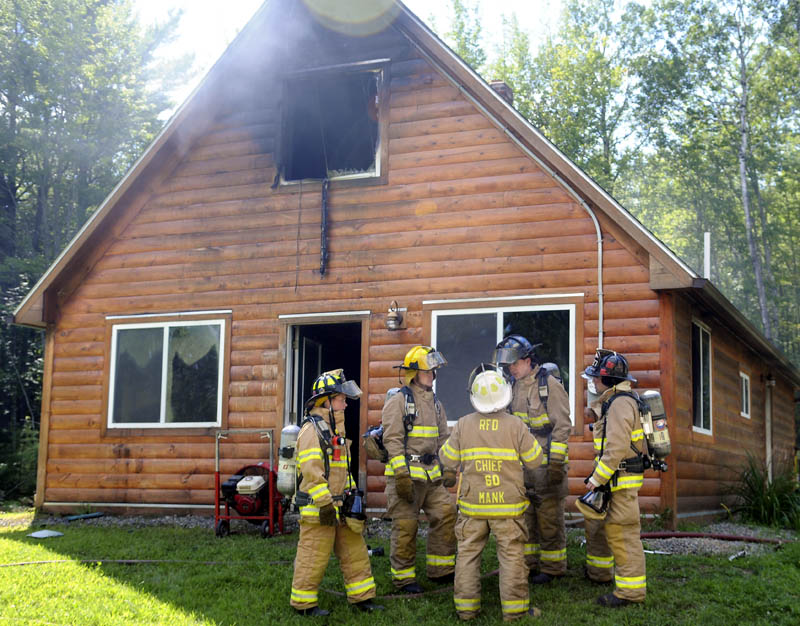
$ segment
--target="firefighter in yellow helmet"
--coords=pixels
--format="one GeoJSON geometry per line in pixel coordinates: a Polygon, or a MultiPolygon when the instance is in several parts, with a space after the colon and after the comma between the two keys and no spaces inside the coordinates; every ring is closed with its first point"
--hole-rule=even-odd
{"type": "Polygon", "coordinates": [[[339,369],[323,373],[313,382],[313,394],[306,404],[306,413],[296,444],[297,466],[301,479],[296,497],[300,513],[300,533],[294,566],[294,574],[291,587],[290,604],[301,614],[309,616],[324,616],[330,613],[318,607],[318,589],[333,550],[337,557],[343,574],[347,601],[364,611],[370,612],[384,608],[372,602],[376,594],[376,587],[372,574],[366,544],[362,535],[365,517],[360,499],[362,494],[357,490],[349,469],[350,440],[346,440],[344,411],[347,398],[357,399],[362,393],[355,381],[346,380],[343,371],[339,369]]]}
{"type": "Polygon", "coordinates": [[[529,494],[532,505],[525,513],[528,535],[525,552],[532,584],[543,584],[565,575],[567,567],[566,530],[564,517],[565,501],[568,494],[568,439],[572,428],[568,395],[560,379],[539,362],[534,346],[522,335],[509,335],[498,344],[493,355],[493,362],[508,369],[514,379],[511,411],[527,425],[542,448],[544,456],[542,466],[531,473],[526,482],[533,485],[533,493],[529,494]]]}
{"type": "Polygon", "coordinates": [[[442,483],[442,472],[437,452],[447,438],[447,418],[444,408],[433,393],[432,387],[436,369],[446,364],[445,358],[430,346],[414,346],[406,355],[403,364],[399,367],[405,384],[400,390],[387,398],[382,412],[383,442],[389,456],[385,470],[388,513],[392,520],[390,559],[393,584],[404,592],[414,594],[422,592],[415,569],[416,555],[416,540],[420,510],[424,511],[429,523],[426,560],[426,574],[431,581],[448,582],[453,578],[456,542],[454,532],[456,512],[450,495],[442,483]]]}
{"type": "Polygon", "coordinates": [[[645,441],[637,400],[630,387],[636,380],[630,375],[627,361],[624,356],[612,351],[599,349],[592,365],[586,368],[583,377],[587,379],[589,392],[600,396],[591,403],[590,408],[597,418],[593,430],[594,445],[596,454],[593,472],[586,480],[591,490],[577,501],[576,505],[585,518],[586,538],[586,574],[589,579],[599,583],[611,581],[613,570],[614,592],[597,597],[598,604],[614,608],[644,601],[646,593],[646,579],[645,560],[640,534],[640,513],[637,494],[643,483],[645,441]]]}
{"type": "Polygon", "coordinates": [[[469,381],[470,400],[476,411],[459,419],[440,452],[446,476],[451,477],[460,469],[461,474],[458,492],[458,520],[456,526],[458,549],[455,575],[454,602],[459,619],[466,620],[476,617],[481,608],[480,575],[481,556],[491,531],[495,536],[500,572],[499,586],[503,619],[509,621],[529,616],[537,617],[541,612],[530,604],[524,548],[528,532],[522,515],[530,504],[525,492],[523,468],[534,471],[542,462],[542,448],[522,421],[507,412],[512,394],[510,383],[495,365],[482,364],[472,372],[469,381]]]}

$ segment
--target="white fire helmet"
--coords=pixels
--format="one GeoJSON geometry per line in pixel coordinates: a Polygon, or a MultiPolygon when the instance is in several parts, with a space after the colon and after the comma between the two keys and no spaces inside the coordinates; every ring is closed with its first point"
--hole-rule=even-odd
{"type": "Polygon", "coordinates": [[[506,409],[512,400],[512,390],[511,385],[501,369],[493,364],[482,363],[470,373],[468,389],[472,406],[479,412],[487,414],[506,409]]]}

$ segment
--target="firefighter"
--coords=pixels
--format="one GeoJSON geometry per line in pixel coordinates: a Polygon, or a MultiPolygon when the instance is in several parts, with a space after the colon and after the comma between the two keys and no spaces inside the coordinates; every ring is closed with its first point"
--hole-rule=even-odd
{"type": "Polygon", "coordinates": [[[372,574],[366,544],[362,534],[364,525],[363,516],[346,509],[352,499],[346,499],[347,492],[356,487],[349,470],[350,440],[345,439],[345,423],[344,412],[347,397],[353,399],[360,397],[362,392],[354,381],[346,380],[342,369],[322,373],[312,384],[312,397],[307,401],[305,418],[298,436],[296,448],[298,473],[302,476],[296,498],[300,513],[300,529],[291,588],[290,604],[303,616],[324,616],[330,613],[318,606],[318,589],[330,558],[331,550],[335,552],[342,570],[347,600],[363,611],[370,612],[384,608],[370,600],[376,596],[376,587],[372,574]]]}
{"type": "Polygon", "coordinates": [[[543,450],[543,464],[528,477],[527,482],[535,487],[529,494],[532,505],[524,514],[528,530],[528,541],[525,546],[525,555],[532,584],[543,584],[564,576],[567,568],[566,531],[564,518],[565,500],[568,494],[568,440],[572,425],[570,418],[569,397],[560,379],[539,362],[535,349],[540,344],[532,345],[523,335],[508,335],[496,347],[492,361],[506,368],[514,378],[511,411],[528,426],[543,450]]]}
{"type": "Polygon", "coordinates": [[[591,394],[599,396],[589,406],[596,418],[593,434],[596,455],[593,472],[586,480],[591,491],[578,502],[578,509],[585,514],[586,536],[586,574],[589,579],[599,583],[611,581],[613,569],[614,591],[596,598],[599,604],[609,607],[619,607],[644,601],[646,593],[645,559],[640,536],[640,514],[637,494],[643,483],[644,434],[637,401],[630,388],[637,380],[630,375],[627,361],[623,355],[608,350],[598,349],[593,364],[586,368],[583,377],[588,380],[587,386],[591,394]]]}
{"type": "Polygon", "coordinates": [[[386,489],[388,513],[392,520],[390,559],[393,584],[405,593],[414,594],[423,592],[415,577],[416,540],[420,510],[424,511],[429,523],[426,560],[426,574],[429,579],[436,582],[449,582],[453,580],[456,542],[454,532],[456,512],[450,495],[442,484],[442,473],[437,451],[447,438],[447,418],[444,408],[435,396],[432,389],[436,369],[446,364],[445,358],[431,346],[414,346],[406,355],[403,364],[399,366],[405,385],[396,393],[388,397],[382,411],[383,442],[388,454],[385,474],[387,478],[386,489]]]}
{"type": "Polygon", "coordinates": [[[542,451],[539,444],[522,422],[506,411],[512,396],[510,383],[496,366],[482,363],[470,375],[468,388],[471,402],[476,411],[459,419],[440,452],[444,470],[444,484],[450,486],[455,484],[457,470],[461,471],[458,493],[458,520],[456,526],[458,546],[455,575],[454,602],[459,619],[468,620],[477,617],[481,607],[480,565],[482,552],[491,533],[495,535],[500,572],[499,586],[503,619],[509,621],[529,616],[537,617],[542,613],[530,604],[524,548],[528,533],[523,516],[530,503],[525,492],[523,467],[530,472],[542,463],[542,451]]]}

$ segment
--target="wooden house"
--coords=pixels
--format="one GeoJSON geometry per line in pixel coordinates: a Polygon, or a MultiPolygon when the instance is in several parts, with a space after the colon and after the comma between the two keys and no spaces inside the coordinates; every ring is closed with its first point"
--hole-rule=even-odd
{"type": "MultiPolygon", "coordinates": [[[[468,373],[507,332],[521,332],[539,343],[545,358],[559,362],[572,401],[574,428],[569,447],[571,493],[580,494],[593,462],[592,438],[583,414],[587,396],[580,372],[600,346],[625,353],[642,389],[661,388],[670,420],[673,449],[667,474],[647,473],[640,495],[644,513],[685,517],[719,512],[723,486],[750,453],[769,464],[791,458],[794,443],[793,392],[800,384],[800,373],[706,280],[699,276],[547,140],[398,1],[339,2],[335,13],[311,10],[312,2],[270,0],[261,8],[183,106],[15,311],[15,322],[47,330],[36,506],[64,512],[88,504],[100,511],[210,511],[214,498],[215,435],[220,430],[273,429],[276,439],[283,425],[297,420],[315,373],[339,366],[365,390],[361,400],[350,405],[347,428],[353,440],[379,420],[386,390],[397,385],[397,365],[411,345],[432,343],[449,358],[435,384],[451,421],[470,410],[465,389],[468,373]],[[386,328],[389,308],[403,315],[399,330],[386,328]]],[[[244,432],[221,440],[221,474],[269,457],[269,442],[244,432]]],[[[383,466],[367,458],[353,445],[353,469],[375,513],[385,507],[383,466]]]]}

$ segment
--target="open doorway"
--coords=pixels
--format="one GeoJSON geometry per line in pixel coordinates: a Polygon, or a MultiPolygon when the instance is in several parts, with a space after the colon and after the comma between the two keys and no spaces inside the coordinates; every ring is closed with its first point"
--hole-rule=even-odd
{"type": "MultiPolygon", "coordinates": [[[[311,386],[318,375],[325,371],[342,368],[347,379],[355,380],[366,394],[366,381],[361,381],[361,342],[362,324],[358,322],[343,322],[341,323],[301,324],[288,326],[287,345],[292,348],[288,350],[287,375],[286,422],[299,424],[303,417],[305,403],[311,395],[311,386]]],[[[355,400],[348,399],[345,415],[345,425],[347,436],[352,442],[350,452],[352,475],[357,478],[359,473],[360,409],[361,399],[355,400]]]]}

